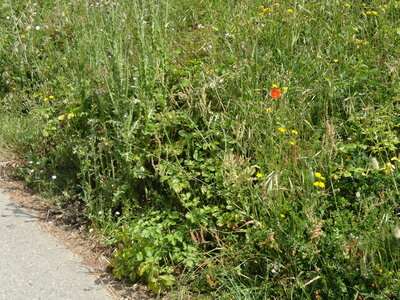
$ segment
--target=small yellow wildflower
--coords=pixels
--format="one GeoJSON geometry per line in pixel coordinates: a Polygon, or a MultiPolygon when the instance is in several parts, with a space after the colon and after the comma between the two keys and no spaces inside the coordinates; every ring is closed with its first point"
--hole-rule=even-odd
{"type": "Polygon", "coordinates": [[[65,115],[60,115],[58,118],[59,121],[61,121],[65,120],[65,115]]]}
{"type": "Polygon", "coordinates": [[[289,144],[293,146],[295,145],[295,142],[291,141],[289,141],[289,144]]]}
{"type": "Polygon", "coordinates": [[[14,91],[16,91],[16,88],[14,87],[11,89],[14,91]]]}
{"type": "Polygon", "coordinates": [[[339,59],[333,59],[334,64],[335,63],[338,63],[339,61],[339,59]]]}
{"type": "Polygon", "coordinates": [[[42,100],[44,101],[48,101],[49,99],[47,97],[42,100]]]}
{"type": "Polygon", "coordinates": [[[390,271],[389,270],[388,275],[393,275],[393,273],[394,272],[390,271]]]}
{"type": "Polygon", "coordinates": [[[50,94],[49,99],[54,99],[54,97],[55,96],[51,95],[50,94]]]}
{"type": "Polygon", "coordinates": [[[382,273],[384,271],[381,269],[379,269],[379,272],[382,273]]]}
{"type": "Polygon", "coordinates": [[[75,118],[75,114],[71,113],[70,113],[67,115],[67,119],[72,119],[74,116],[75,118]]]}
{"type": "Polygon", "coordinates": [[[270,13],[271,11],[271,9],[269,8],[264,8],[263,11],[265,13],[270,13]]]}
{"type": "Polygon", "coordinates": [[[283,133],[287,131],[288,130],[282,127],[279,127],[278,130],[283,133]]]}
{"type": "Polygon", "coordinates": [[[272,84],[272,87],[276,88],[280,87],[276,84],[272,84]]]}
{"type": "Polygon", "coordinates": [[[293,12],[293,9],[287,9],[288,12],[291,13],[293,12]]]}
{"type": "Polygon", "coordinates": [[[296,130],[291,130],[291,134],[292,133],[296,135],[298,135],[298,131],[296,130]]]}
{"type": "Polygon", "coordinates": [[[272,112],[272,108],[266,108],[265,112],[266,110],[266,113],[270,114],[272,112]]]}
{"type": "Polygon", "coordinates": [[[347,3],[344,5],[344,6],[348,8],[352,6],[351,5],[347,3]]]}
{"type": "Polygon", "coordinates": [[[326,187],[324,186],[326,185],[322,182],[317,181],[319,182],[314,182],[314,186],[322,188],[326,187]]]}
{"type": "Polygon", "coordinates": [[[34,97],[35,98],[36,98],[43,95],[42,93],[37,93],[39,94],[35,94],[34,97]]]}
{"type": "Polygon", "coordinates": [[[288,89],[289,88],[285,86],[281,88],[283,89],[281,90],[287,91],[288,89]]]}
{"type": "Polygon", "coordinates": [[[321,173],[317,172],[316,171],[314,175],[316,175],[314,176],[322,180],[325,180],[325,176],[324,178],[321,173]]]}
{"type": "Polygon", "coordinates": [[[280,214],[281,219],[282,218],[285,218],[285,215],[284,214],[280,214]]]}
{"type": "Polygon", "coordinates": [[[263,176],[263,174],[261,173],[257,173],[256,176],[258,178],[262,178],[263,176]]]}

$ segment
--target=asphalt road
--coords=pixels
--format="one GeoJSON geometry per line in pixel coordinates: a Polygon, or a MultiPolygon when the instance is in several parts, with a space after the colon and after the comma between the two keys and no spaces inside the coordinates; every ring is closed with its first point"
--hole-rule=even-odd
{"type": "Polygon", "coordinates": [[[29,212],[20,208],[9,200],[0,188],[0,300],[76,300],[80,299],[89,300],[113,300],[101,283],[82,263],[80,258],[55,241],[51,235],[40,230],[36,223],[37,217],[29,212]]]}

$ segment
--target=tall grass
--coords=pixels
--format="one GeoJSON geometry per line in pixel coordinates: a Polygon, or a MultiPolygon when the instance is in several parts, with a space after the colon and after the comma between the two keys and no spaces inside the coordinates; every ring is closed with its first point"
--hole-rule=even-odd
{"type": "Polygon", "coordinates": [[[268,299],[352,298],[395,299],[400,294],[399,245],[394,234],[399,223],[399,82],[400,2],[396,1],[244,1],[99,1],[5,1],[0,4],[1,128],[9,128],[1,134],[7,145],[14,148],[25,163],[18,171],[32,187],[56,195],[63,206],[78,202],[82,211],[117,251],[111,263],[117,278],[143,279],[156,292],[173,287],[177,297],[203,295],[225,299],[268,299]]]}

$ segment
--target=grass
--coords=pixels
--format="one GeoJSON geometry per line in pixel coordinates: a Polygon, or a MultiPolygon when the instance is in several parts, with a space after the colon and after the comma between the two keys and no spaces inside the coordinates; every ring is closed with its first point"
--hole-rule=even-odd
{"type": "Polygon", "coordinates": [[[399,109],[400,1],[394,1],[236,1],[138,1],[4,1],[0,5],[0,67],[1,143],[18,154],[22,166],[16,170],[34,188],[58,199],[61,206],[77,203],[87,219],[116,251],[112,266],[116,277],[145,281],[154,292],[168,291],[175,298],[264,299],[399,299],[399,241],[395,233],[399,225],[399,109]]]}

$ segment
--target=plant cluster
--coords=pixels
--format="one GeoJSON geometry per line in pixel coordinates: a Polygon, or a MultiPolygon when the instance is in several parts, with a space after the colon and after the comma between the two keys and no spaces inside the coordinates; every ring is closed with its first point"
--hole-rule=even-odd
{"type": "Polygon", "coordinates": [[[115,277],[146,282],[151,290],[159,293],[169,289],[175,296],[226,299],[396,299],[400,293],[399,203],[400,161],[399,68],[400,20],[400,1],[360,1],[228,1],[138,0],[104,1],[64,0],[20,1],[4,0],[0,5],[0,135],[5,146],[12,147],[23,162],[17,172],[32,187],[58,200],[59,205],[76,207],[116,251],[111,264],[115,277]]]}

